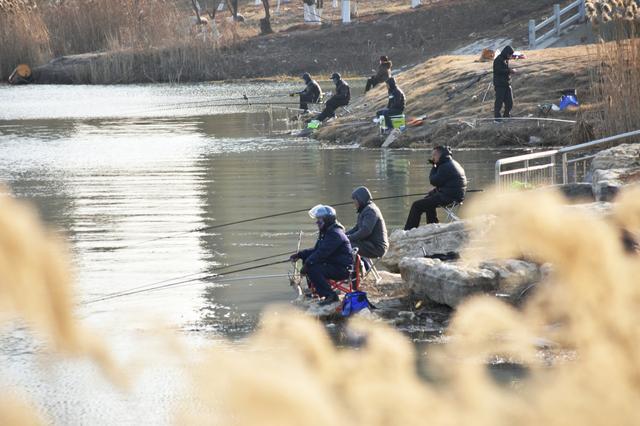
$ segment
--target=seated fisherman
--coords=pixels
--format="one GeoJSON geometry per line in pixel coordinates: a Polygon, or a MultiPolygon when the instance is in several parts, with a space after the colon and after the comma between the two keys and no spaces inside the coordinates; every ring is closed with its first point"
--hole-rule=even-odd
{"type": "Polygon", "coordinates": [[[301,76],[306,85],[305,89],[299,92],[293,93],[292,92],[291,96],[299,95],[300,99],[300,108],[306,112],[308,112],[308,103],[318,103],[322,96],[322,91],[319,85],[316,81],[312,79],[309,73],[305,73],[301,76]]]}
{"type": "Polygon", "coordinates": [[[414,202],[412,206],[405,225],[404,230],[408,230],[419,227],[421,215],[426,212],[427,220],[427,224],[434,223],[438,223],[436,207],[446,206],[454,202],[463,202],[467,184],[465,173],[461,165],[452,158],[452,153],[449,147],[441,146],[436,146],[432,153],[432,157],[429,161],[432,165],[429,178],[430,182],[435,188],[427,194],[425,198],[414,202]]]}
{"type": "Polygon", "coordinates": [[[389,246],[385,221],[377,205],[373,202],[371,194],[367,187],[362,186],[355,189],[352,193],[352,198],[358,213],[357,220],[357,224],[350,230],[346,234],[350,241],[353,248],[358,248],[358,252],[361,257],[370,258],[380,258],[385,254],[389,246]]]}
{"type": "Polygon", "coordinates": [[[348,105],[350,101],[350,87],[341,77],[340,73],[333,73],[331,77],[336,87],[336,92],[326,103],[324,110],[315,119],[321,122],[328,118],[335,117],[335,112],[339,107],[348,105]]]}
{"type": "Polygon", "coordinates": [[[392,129],[392,125],[391,116],[401,115],[404,111],[405,107],[405,96],[401,89],[398,88],[395,79],[392,77],[387,80],[388,94],[388,102],[387,107],[377,112],[377,117],[384,116],[387,129],[392,129]]]}
{"type": "Polygon", "coordinates": [[[379,65],[378,70],[376,74],[367,79],[365,90],[365,93],[379,84],[387,81],[391,76],[391,71],[392,63],[387,56],[381,56],[379,65]]]}
{"type": "Polygon", "coordinates": [[[319,230],[318,239],[314,248],[300,251],[289,258],[293,261],[300,259],[304,261],[301,273],[307,275],[317,292],[324,300],[319,303],[323,306],[331,304],[339,300],[338,296],[328,283],[327,279],[341,280],[349,277],[353,264],[352,248],[348,239],[344,232],[344,228],[336,219],[336,212],[332,207],[324,205],[317,205],[309,211],[309,215],[316,220],[316,224],[319,230]]]}

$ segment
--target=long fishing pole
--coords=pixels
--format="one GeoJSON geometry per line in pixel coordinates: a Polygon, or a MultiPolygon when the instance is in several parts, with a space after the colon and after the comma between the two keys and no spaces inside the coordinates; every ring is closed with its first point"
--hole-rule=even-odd
{"type": "MultiPolygon", "coordinates": [[[[310,209],[306,208],[256,217],[229,222],[221,224],[198,228],[186,231],[178,232],[163,236],[141,241],[124,246],[118,247],[115,249],[121,249],[128,248],[152,242],[173,238],[192,233],[208,231],[225,227],[267,219],[299,213],[307,212],[310,209]]],[[[422,196],[426,193],[415,193],[396,196],[378,197],[373,200],[379,201],[418,196],[422,196]]],[[[328,203],[333,206],[340,206],[351,205],[353,201],[348,202],[334,203],[328,203]]],[[[467,193],[478,192],[482,192],[482,189],[466,190],[467,193]]]]}
{"type": "Polygon", "coordinates": [[[279,261],[248,267],[226,272],[223,274],[211,274],[201,277],[188,279],[172,283],[154,286],[153,287],[133,289],[100,297],[83,303],[85,305],[121,297],[170,288],[185,284],[214,278],[257,269],[289,262],[289,259],[279,261]]]}
{"type": "Polygon", "coordinates": [[[274,258],[292,254],[291,250],[286,252],[254,259],[220,267],[216,269],[215,268],[216,274],[208,274],[206,272],[200,272],[188,274],[163,280],[150,283],[120,291],[107,294],[102,297],[108,297],[117,295],[121,293],[140,290],[158,286],[161,284],[181,280],[199,275],[207,274],[204,276],[196,279],[204,279],[209,276],[214,275],[225,275],[224,270],[231,268],[274,258]]]}

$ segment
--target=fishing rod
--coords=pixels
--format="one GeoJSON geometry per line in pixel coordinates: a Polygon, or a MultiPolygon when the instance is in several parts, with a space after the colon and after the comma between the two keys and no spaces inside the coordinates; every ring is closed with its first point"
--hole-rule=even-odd
{"type": "MultiPolygon", "coordinates": [[[[177,280],[181,280],[199,275],[205,274],[205,272],[199,272],[154,282],[120,291],[111,293],[102,297],[109,297],[117,295],[121,293],[140,290],[158,286],[159,285],[177,280]]],[[[216,269],[218,271],[221,269],[227,269],[264,260],[266,260],[291,254],[291,250],[286,252],[275,254],[276,255],[267,256],[224,266],[216,269]]],[[[213,274],[209,274],[205,276],[197,278],[195,279],[204,279],[213,274]]],[[[218,273],[214,275],[225,275],[224,271],[222,273],[218,273]]]]}
{"type": "MultiPolygon", "coordinates": [[[[161,240],[174,238],[192,233],[208,231],[225,227],[267,219],[299,213],[307,212],[310,209],[306,208],[304,209],[294,210],[267,215],[257,217],[238,220],[221,224],[204,227],[174,233],[164,236],[150,239],[115,248],[116,249],[123,249],[161,240]]],[[[386,200],[419,196],[424,196],[425,193],[414,193],[404,195],[383,197],[375,198],[376,201],[381,201],[386,200]]],[[[334,203],[328,203],[333,206],[342,206],[351,205],[353,201],[348,202],[334,203]]],[[[481,189],[466,190],[467,193],[478,192],[483,192],[483,190],[481,189]]]]}
{"type": "Polygon", "coordinates": [[[199,281],[212,279],[218,277],[222,277],[241,272],[244,272],[284,263],[291,261],[287,259],[285,260],[278,261],[230,271],[223,274],[211,274],[201,277],[188,279],[172,283],[164,284],[146,288],[132,289],[117,293],[104,296],[84,302],[83,305],[86,305],[122,297],[170,288],[187,284],[191,284],[199,281]]]}

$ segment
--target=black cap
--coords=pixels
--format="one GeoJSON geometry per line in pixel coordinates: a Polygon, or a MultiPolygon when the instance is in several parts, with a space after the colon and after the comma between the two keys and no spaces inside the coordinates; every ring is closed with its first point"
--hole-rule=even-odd
{"type": "Polygon", "coordinates": [[[341,80],[341,76],[340,74],[336,72],[337,73],[333,73],[331,77],[331,80],[341,80]]]}

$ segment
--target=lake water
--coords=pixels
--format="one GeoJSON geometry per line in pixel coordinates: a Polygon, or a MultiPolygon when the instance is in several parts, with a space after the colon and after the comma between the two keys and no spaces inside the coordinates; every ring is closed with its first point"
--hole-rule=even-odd
{"type": "MultiPolygon", "coordinates": [[[[427,150],[379,150],[350,147],[323,147],[315,141],[288,136],[298,123],[286,120],[293,114],[283,109],[295,84],[214,84],[122,86],[0,86],[0,178],[18,198],[34,203],[44,220],[64,235],[72,252],[79,319],[104,335],[119,359],[129,359],[139,352],[134,343],[158,322],[178,330],[195,347],[224,337],[236,340],[246,335],[255,325],[261,311],[271,303],[288,303],[293,296],[286,277],[258,278],[223,283],[207,277],[225,266],[296,250],[299,231],[303,231],[303,247],[315,243],[315,225],[305,212],[207,230],[203,228],[286,211],[307,209],[319,203],[348,202],[354,186],[367,185],[376,197],[427,192],[427,150]],[[169,284],[191,280],[168,288],[99,301],[103,297],[153,283],[169,284]],[[269,114],[265,102],[278,102],[269,114]]],[[[39,342],[17,329],[4,334],[1,352],[0,384],[22,387],[57,424],[135,423],[142,420],[165,424],[168,414],[157,409],[149,418],[148,407],[155,407],[172,398],[175,387],[167,374],[145,373],[139,389],[124,397],[105,384],[96,385],[86,377],[95,375],[90,364],[75,373],[68,372],[69,363],[56,363],[56,373],[43,377],[38,372],[39,342]],[[150,393],[145,381],[156,390],[150,393]]],[[[492,183],[494,161],[505,152],[475,150],[455,152],[470,178],[470,188],[483,188],[492,183]]],[[[390,230],[403,226],[412,198],[401,198],[379,202],[390,230]]],[[[228,276],[285,275],[290,267],[285,263],[228,276]]],[[[349,227],[356,221],[353,206],[338,207],[339,220],[349,227]]],[[[256,264],[287,259],[283,255],[256,264]]],[[[253,266],[249,263],[230,270],[253,266]]]]}

